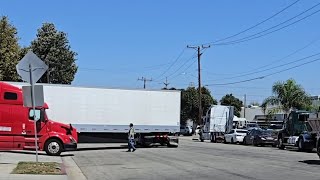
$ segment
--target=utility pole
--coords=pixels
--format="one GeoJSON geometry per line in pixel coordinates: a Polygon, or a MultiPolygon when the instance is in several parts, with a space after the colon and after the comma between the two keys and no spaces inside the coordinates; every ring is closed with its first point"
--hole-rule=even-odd
{"type": "Polygon", "coordinates": [[[151,79],[147,79],[143,77],[141,79],[139,78],[137,79],[144,82],[144,89],[146,89],[146,83],[147,81],[151,82],[153,80],[151,79]]]}
{"type": "Polygon", "coordinates": [[[246,118],[246,94],[244,94],[244,118],[246,118]]]}
{"type": "Polygon", "coordinates": [[[168,83],[167,78],[166,76],[166,82],[162,83],[165,85],[165,89],[167,89],[169,84],[171,83],[168,83]]]}
{"type": "Polygon", "coordinates": [[[192,48],[196,50],[197,50],[198,64],[198,83],[199,99],[199,113],[198,122],[199,122],[201,126],[202,124],[202,113],[203,115],[202,111],[201,92],[201,63],[200,61],[202,53],[201,52],[202,49],[210,48],[210,44],[209,46],[205,46],[201,45],[203,46],[187,46],[187,48],[192,48]]]}

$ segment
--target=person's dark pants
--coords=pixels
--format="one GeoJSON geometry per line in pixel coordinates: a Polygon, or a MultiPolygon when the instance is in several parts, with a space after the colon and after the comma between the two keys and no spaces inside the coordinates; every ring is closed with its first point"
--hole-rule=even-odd
{"type": "Polygon", "coordinates": [[[131,151],[131,149],[135,150],[136,148],[134,146],[134,139],[129,139],[128,144],[128,151],[131,151]]]}

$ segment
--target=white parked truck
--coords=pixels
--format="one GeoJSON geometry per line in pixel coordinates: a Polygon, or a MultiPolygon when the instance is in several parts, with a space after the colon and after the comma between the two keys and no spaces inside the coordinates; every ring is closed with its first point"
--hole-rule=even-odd
{"type": "Polygon", "coordinates": [[[204,122],[202,139],[200,135],[200,141],[206,140],[210,140],[212,142],[216,142],[220,140],[224,141],[224,135],[225,133],[229,133],[231,129],[233,129],[234,110],[233,106],[214,105],[209,108],[209,109],[206,114],[206,115],[204,122]]]}
{"type": "MultiPolygon", "coordinates": [[[[64,123],[69,123],[79,131],[79,142],[120,142],[124,142],[127,138],[127,134],[129,130],[129,124],[133,123],[135,130],[137,143],[144,145],[158,144],[172,146],[178,146],[178,136],[176,136],[180,131],[180,91],[162,90],[137,90],[117,89],[97,88],[77,87],[65,85],[39,84],[44,86],[44,96],[45,100],[50,106],[48,113],[49,117],[60,121],[64,123]]],[[[8,82],[11,84],[19,87],[29,84],[23,83],[16,83],[8,82]]]]}
{"type": "Polygon", "coordinates": [[[316,150],[319,157],[320,159],[320,118],[318,117],[316,118],[310,118],[309,117],[308,122],[311,127],[312,131],[310,132],[313,136],[315,143],[314,142],[314,147],[316,147],[316,150]]]}

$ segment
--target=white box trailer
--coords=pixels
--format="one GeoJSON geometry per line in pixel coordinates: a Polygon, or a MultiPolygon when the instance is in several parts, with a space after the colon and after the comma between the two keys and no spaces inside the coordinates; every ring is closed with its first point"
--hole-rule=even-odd
{"type": "MultiPolygon", "coordinates": [[[[129,124],[133,123],[138,138],[138,142],[145,144],[159,143],[164,144],[177,144],[179,139],[175,136],[169,136],[179,133],[180,129],[180,91],[162,90],[139,90],[117,89],[98,88],[76,87],[68,85],[38,84],[44,86],[44,97],[45,101],[49,106],[47,113],[50,119],[65,123],[69,123],[79,131],[79,140],[82,134],[87,136],[92,135],[98,139],[102,139],[108,135],[112,134],[114,138],[126,138],[129,130],[129,124]]],[[[11,84],[20,87],[29,84],[25,83],[8,82],[11,84]]]]}
{"type": "Polygon", "coordinates": [[[200,140],[202,141],[205,140],[209,140],[212,142],[216,142],[219,140],[224,140],[224,134],[229,132],[233,127],[234,112],[234,108],[233,106],[213,105],[212,105],[207,112],[206,115],[204,122],[203,129],[203,135],[200,140]]]}

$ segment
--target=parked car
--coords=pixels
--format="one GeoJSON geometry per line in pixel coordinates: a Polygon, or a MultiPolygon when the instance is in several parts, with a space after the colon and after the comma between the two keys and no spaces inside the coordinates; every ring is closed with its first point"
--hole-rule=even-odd
{"type": "Polygon", "coordinates": [[[247,135],[247,130],[241,129],[232,129],[230,132],[224,135],[225,141],[224,139],[225,143],[241,143],[243,142],[243,138],[247,135]]]}
{"type": "Polygon", "coordinates": [[[273,131],[271,130],[257,129],[253,129],[244,137],[243,144],[246,145],[252,145],[256,146],[261,145],[261,146],[266,145],[270,145],[275,146],[277,140],[275,136],[273,136],[273,131]]]}
{"type": "Polygon", "coordinates": [[[190,135],[188,136],[192,135],[192,127],[188,126],[180,126],[180,134],[185,135],[183,136],[187,136],[190,135]]]}

